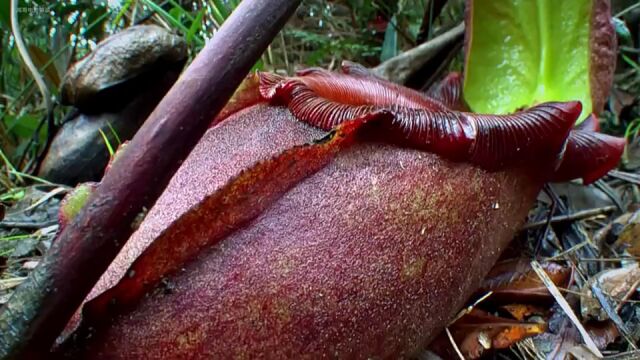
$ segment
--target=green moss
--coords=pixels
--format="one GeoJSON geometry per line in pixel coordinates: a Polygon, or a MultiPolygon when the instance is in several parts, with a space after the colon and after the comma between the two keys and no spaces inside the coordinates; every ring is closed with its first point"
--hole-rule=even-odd
{"type": "Polygon", "coordinates": [[[95,183],[82,183],[75,188],[65,197],[60,209],[63,221],[67,223],[74,219],[86,204],[91,194],[94,192],[96,185],[95,183]]]}
{"type": "Polygon", "coordinates": [[[589,44],[592,0],[474,0],[472,9],[469,44],[465,70],[464,98],[474,112],[503,114],[546,101],[561,101],[580,100],[583,105],[582,121],[592,110],[590,89],[589,44]]]}

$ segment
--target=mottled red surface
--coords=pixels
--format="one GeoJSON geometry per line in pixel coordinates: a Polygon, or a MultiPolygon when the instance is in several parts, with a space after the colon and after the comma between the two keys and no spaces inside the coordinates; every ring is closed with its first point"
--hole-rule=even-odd
{"type": "Polygon", "coordinates": [[[259,91],[259,79],[257,73],[250,73],[241,84],[212,123],[212,126],[223,120],[233,114],[245,108],[265,101],[262,97],[259,91]]]}
{"type": "Polygon", "coordinates": [[[368,122],[375,121],[388,114],[379,114],[373,113],[364,117],[345,122],[320,141],[293,147],[272,157],[263,160],[244,170],[219,189],[206,197],[164,230],[145,250],[135,261],[117,285],[86,304],[82,314],[86,319],[100,320],[109,314],[134,305],[150,290],[156,287],[165,276],[179,270],[202,251],[217,244],[234,231],[242,228],[266,210],[284,194],[304,179],[325,167],[342,150],[352,145],[368,122]]]}
{"type": "MultiPolygon", "coordinates": [[[[208,250],[177,273],[166,278],[164,286],[143,299],[134,311],[117,318],[111,327],[97,331],[84,345],[93,358],[253,358],[260,355],[275,358],[293,358],[327,356],[344,358],[389,357],[410,353],[427,343],[445,324],[483,278],[525,217],[540,185],[516,171],[489,173],[467,164],[449,162],[433,154],[380,144],[358,144],[340,153],[328,166],[299,183],[251,223],[208,250]]],[[[295,121],[286,109],[258,106],[238,113],[207,132],[93,293],[105,289],[123,275],[130,261],[177,216],[225,183],[229,178],[256,161],[319,136],[320,132],[295,121]]]]}
{"type": "MultiPolygon", "coordinates": [[[[204,135],[200,146],[196,146],[181,168],[171,180],[168,189],[180,189],[180,192],[167,191],[158,199],[155,206],[151,209],[137,231],[132,236],[91,291],[86,300],[92,299],[118,282],[133,262],[152,241],[172,222],[187,210],[221,187],[230,179],[259,160],[266,159],[293,146],[304,144],[310,140],[322,137],[325,132],[306,126],[291,126],[287,110],[279,108],[271,112],[271,121],[254,121],[264,107],[259,105],[239,112],[235,121],[224,121],[215,127],[219,130],[210,130],[204,135]],[[236,136],[244,132],[247,136],[236,136]],[[210,145],[205,144],[215,144],[215,149],[210,145]]],[[[79,323],[79,315],[77,312],[67,327],[65,336],[79,323]]]]}

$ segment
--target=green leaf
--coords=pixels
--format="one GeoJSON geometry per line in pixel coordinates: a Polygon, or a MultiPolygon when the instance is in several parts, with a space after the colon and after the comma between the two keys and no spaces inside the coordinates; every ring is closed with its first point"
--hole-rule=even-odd
{"type": "Polygon", "coordinates": [[[185,34],[188,32],[188,29],[177,19],[168,12],[164,10],[161,6],[157,5],[154,1],[148,0],[143,0],[144,4],[146,5],[170,23],[170,24],[178,29],[185,34]]]}
{"type": "Polygon", "coordinates": [[[197,34],[202,28],[203,20],[202,22],[205,11],[205,9],[201,9],[196,15],[195,19],[192,22],[188,32],[187,32],[186,36],[186,40],[188,44],[191,44],[194,38],[197,34]]]}
{"type": "Polygon", "coordinates": [[[32,137],[38,126],[42,116],[27,114],[19,117],[9,115],[5,115],[3,121],[9,133],[13,134],[19,138],[28,139],[32,137]]]}
{"type": "Polygon", "coordinates": [[[395,14],[387,25],[385,33],[384,41],[382,46],[382,50],[380,58],[381,62],[383,62],[397,55],[398,53],[398,36],[395,24],[396,20],[395,14]]]}
{"type": "Polygon", "coordinates": [[[180,7],[173,7],[169,12],[169,14],[174,20],[178,22],[182,22],[182,16],[184,12],[184,10],[180,7]]]}
{"type": "Polygon", "coordinates": [[[130,7],[132,3],[132,0],[126,0],[124,4],[120,10],[117,14],[115,18],[112,22],[112,26],[117,26],[122,18],[126,13],[130,7]]]}
{"type": "Polygon", "coordinates": [[[87,20],[88,25],[86,31],[82,34],[86,38],[91,38],[102,39],[104,30],[104,25],[107,21],[110,12],[107,7],[103,6],[98,6],[89,12],[88,11],[87,20]]]}
{"type": "Polygon", "coordinates": [[[113,147],[110,142],[106,135],[102,129],[99,129],[99,132],[107,149],[110,156],[111,157],[113,157],[114,153],[115,153],[113,147]]]}
{"type": "Polygon", "coordinates": [[[222,25],[226,18],[223,14],[225,10],[223,4],[219,1],[214,0],[210,0],[209,3],[211,10],[211,14],[213,18],[214,21],[218,27],[222,25]]]}
{"type": "Polygon", "coordinates": [[[0,20],[2,24],[6,29],[10,29],[10,1],[8,0],[3,0],[5,1],[0,1],[0,20]]]}
{"type": "Polygon", "coordinates": [[[211,2],[212,6],[217,13],[219,13],[222,19],[226,20],[230,14],[222,0],[212,0],[211,2]]]}
{"type": "Polygon", "coordinates": [[[592,102],[590,86],[590,39],[592,7],[592,0],[474,0],[471,5],[468,34],[468,50],[465,69],[464,97],[473,111],[482,113],[503,114],[546,101],[561,101],[580,100],[583,105],[582,120],[592,112],[592,102]]]}
{"type": "Polygon", "coordinates": [[[5,202],[13,202],[21,200],[25,196],[26,192],[25,192],[24,188],[17,188],[15,189],[11,189],[5,193],[1,195],[0,196],[0,201],[5,202]]]}

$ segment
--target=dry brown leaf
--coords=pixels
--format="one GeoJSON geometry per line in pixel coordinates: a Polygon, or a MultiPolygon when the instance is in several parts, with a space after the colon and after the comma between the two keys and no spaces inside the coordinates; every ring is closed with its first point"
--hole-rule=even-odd
{"type": "MultiPolygon", "coordinates": [[[[473,309],[468,313],[459,319],[449,327],[454,340],[465,359],[476,359],[480,357],[488,350],[505,349],[526,338],[546,332],[547,324],[524,322],[497,316],[478,309],[473,309]]],[[[455,352],[449,340],[445,335],[441,334],[431,345],[431,350],[445,358],[454,358],[455,352]]]]}
{"type": "Polygon", "coordinates": [[[599,286],[606,295],[617,302],[621,302],[630,290],[640,279],[640,269],[636,263],[635,265],[628,267],[606,270],[595,275],[587,282],[583,288],[583,294],[581,302],[581,312],[583,318],[589,318],[599,320],[605,320],[609,318],[602,309],[598,300],[593,296],[591,288],[594,283],[598,282],[599,286]]]}
{"type": "Polygon", "coordinates": [[[640,256],[640,211],[633,214],[624,225],[624,227],[620,233],[614,245],[616,248],[620,248],[624,249],[632,255],[635,256],[640,256]]]}

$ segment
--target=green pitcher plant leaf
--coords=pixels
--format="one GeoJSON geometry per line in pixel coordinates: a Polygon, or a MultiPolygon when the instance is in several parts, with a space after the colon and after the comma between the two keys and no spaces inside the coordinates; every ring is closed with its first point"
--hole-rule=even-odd
{"type": "Polygon", "coordinates": [[[547,101],[582,101],[583,109],[579,122],[583,120],[590,114],[601,112],[611,84],[615,60],[616,37],[610,14],[609,0],[565,0],[561,1],[543,0],[469,0],[467,4],[465,54],[464,98],[473,112],[504,114],[547,101]]]}

